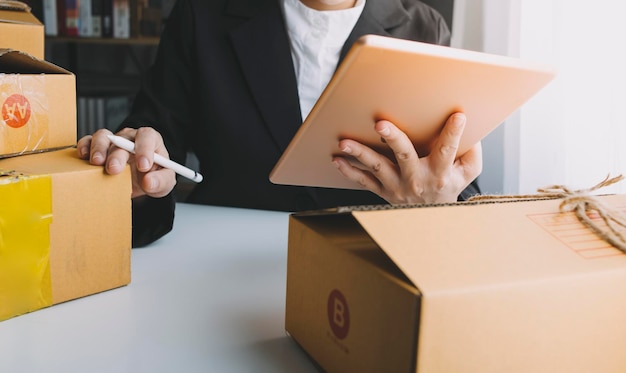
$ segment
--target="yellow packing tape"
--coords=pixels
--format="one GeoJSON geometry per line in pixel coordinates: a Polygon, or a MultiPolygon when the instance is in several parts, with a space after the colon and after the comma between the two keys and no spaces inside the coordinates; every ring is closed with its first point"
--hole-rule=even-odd
{"type": "Polygon", "coordinates": [[[50,237],[49,226],[52,220],[52,196],[50,176],[24,176],[0,170],[0,320],[4,320],[12,317],[52,305],[52,297],[50,267],[50,237]]]}

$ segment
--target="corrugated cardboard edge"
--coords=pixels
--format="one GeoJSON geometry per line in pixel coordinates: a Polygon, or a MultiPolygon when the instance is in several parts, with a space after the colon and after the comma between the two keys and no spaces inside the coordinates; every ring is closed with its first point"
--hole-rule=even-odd
{"type": "Polygon", "coordinates": [[[556,198],[518,198],[520,199],[501,200],[479,201],[462,201],[450,203],[440,203],[426,204],[422,203],[410,204],[391,204],[369,205],[354,205],[340,206],[326,209],[310,210],[301,211],[292,213],[292,215],[297,216],[329,215],[338,214],[352,214],[353,212],[368,211],[382,211],[393,210],[412,209],[417,208],[421,209],[428,208],[434,208],[448,206],[467,206],[491,204],[513,203],[535,201],[541,200],[558,199],[556,198]]]}
{"type": "Polygon", "coordinates": [[[44,27],[40,20],[35,17],[31,12],[31,7],[22,2],[16,1],[2,1],[0,4],[0,23],[8,23],[20,25],[39,26],[44,27]]]}
{"type": "Polygon", "coordinates": [[[7,0],[0,0],[0,10],[8,10],[26,12],[30,13],[31,9],[31,7],[27,4],[21,1],[7,0]]]}
{"type": "Polygon", "coordinates": [[[65,149],[75,147],[75,145],[66,145],[68,146],[63,146],[59,147],[42,149],[31,150],[17,153],[5,154],[0,154],[0,160],[10,158],[16,157],[24,155],[29,155],[42,153],[56,151],[65,149]]]}
{"type": "Polygon", "coordinates": [[[65,74],[74,75],[73,73],[63,68],[52,63],[38,58],[25,52],[9,48],[0,48],[0,74],[9,74],[14,73],[21,74],[25,73],[30,74],[35,73],[58,74],[65,74]]]}

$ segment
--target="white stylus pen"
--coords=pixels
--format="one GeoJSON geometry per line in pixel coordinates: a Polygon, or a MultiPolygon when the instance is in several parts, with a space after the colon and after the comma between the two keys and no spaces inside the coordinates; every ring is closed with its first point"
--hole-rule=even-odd
{"type": "MultiPolygon", "coordinates": [[[[201,174],[182,165],[155,153],[153,159],[154,163],[172,170],[178,174],[187,178],[197,183],[201,182],[204,178],[201,174]]],[[[114,135],[107,135],[113,144],[122,149],[134,154],[135,152],[135,144],[131,141],[122,137],[114,135]]]]}

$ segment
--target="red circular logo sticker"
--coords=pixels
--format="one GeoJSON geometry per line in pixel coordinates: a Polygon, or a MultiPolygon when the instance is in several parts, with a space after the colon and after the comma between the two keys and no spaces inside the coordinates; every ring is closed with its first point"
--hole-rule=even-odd
{"type": "Polygon", "coordinates": [[[333,333],[338,339],[342,340],[348,335],[350,324],[350,315],[348,305],[345,297],[339,290],[335,289],[330,294],[328,298],[327,309],[328,320],[333,333]]]}
{"type": "Polygon", "coordinates": [[[31,114],[31,109],[29,101],[23,95],[13,94],[6,99],[2,106],[2,119],[7,125],[13,128],[19,128],[25,125],[29,121],[31,114]]]}

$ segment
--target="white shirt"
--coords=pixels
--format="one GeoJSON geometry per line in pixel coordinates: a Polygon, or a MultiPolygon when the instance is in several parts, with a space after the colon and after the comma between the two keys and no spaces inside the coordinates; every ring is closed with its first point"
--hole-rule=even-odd
{"type": "Polygon", "coordinates": [[[321,11],[306,7],[300,0],[283,0],[282,5],[291,46],[291,52],[294,64],[303,122],[308,115],[335,72],[340,55],[341,49],[355,25],[364,7],[366,0],[358,0],[353,8],[343,10],[321,11]]]}

